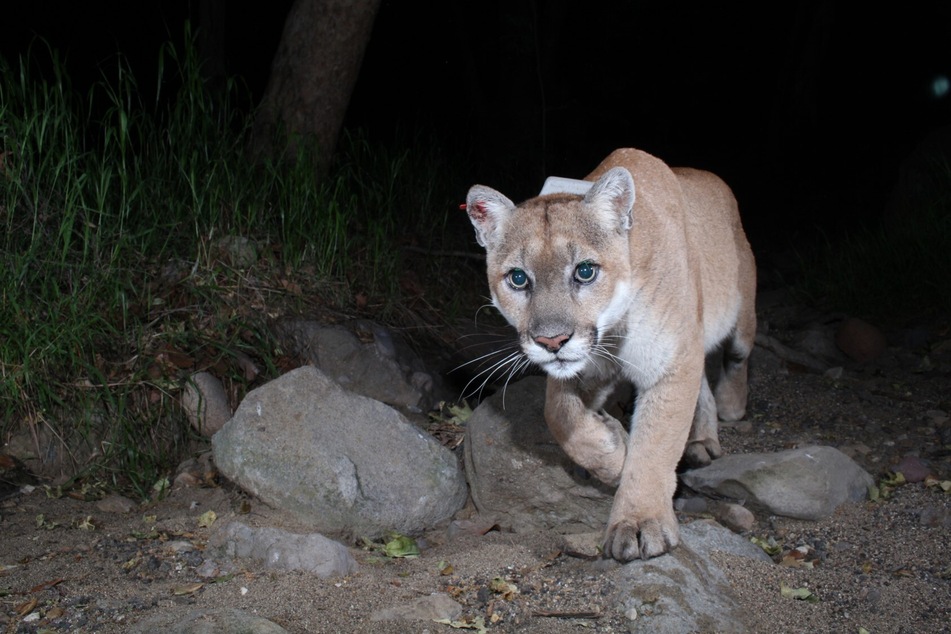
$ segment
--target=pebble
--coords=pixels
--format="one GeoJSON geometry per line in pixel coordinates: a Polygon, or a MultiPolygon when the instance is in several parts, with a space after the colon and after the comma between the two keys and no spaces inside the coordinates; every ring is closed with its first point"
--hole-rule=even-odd
{"type": "Polygon", "coordinates": [[[109,513],[125,514],[134,510],[138,505],[130,499],[120,495],[111,495],[96,502],[96,507],[99,511],[109,513]]]}
{"type": "Polygon", "coordinates": [[[906,481],[912,483],[922,482],[930,472],[929,467],[918,457],[909,455],[904,457],[895,467],[894,471],[902,473],[906,481]]]}
{"type": "Polygon", "coordinates": [[[196,550],[196,546],[191,542],[184,540],[177,540],[166,543],[166,547],[174,553],[177,554],[189,552],[196,550]]]}
{"type": "Polygon", "coordinates": [[[878,328],[860,319],[852,317],[845,320],[840,325],[835,335],[835,345],[849,357],[855,361],[862,363],[870,362],[876,359],[885,351],[887,344],[885,337],[878,328]]]}
{"type": "Polygon", "coordinates": [[[713,509],[718,521],[725,526],[735,532],[742,533],[751,530],[755,522],[755,516],[750,510],[743,506],[735,503],[724,502],[715,505],[713,509]]]}

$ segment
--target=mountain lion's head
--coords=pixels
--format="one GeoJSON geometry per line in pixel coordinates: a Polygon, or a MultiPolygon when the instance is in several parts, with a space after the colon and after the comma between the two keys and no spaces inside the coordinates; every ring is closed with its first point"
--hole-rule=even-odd
{"type": "Polygon", "coordinates": [[[501,193],[479,184],[471,188],[467,197],[467,211],[474,226],[478,243],[486,248],[488,280],[493,303],[518,331],[521,347],[527,357],[554,378],[574,378],[598,356],[612,356],[614,327],[623,321],[631,300],[633,284],[629,240],[635,192],[634,182],[629,171],[618,166],[606,172],[585,195],[553,194],[533,198],[517,206],[501,193]]]}

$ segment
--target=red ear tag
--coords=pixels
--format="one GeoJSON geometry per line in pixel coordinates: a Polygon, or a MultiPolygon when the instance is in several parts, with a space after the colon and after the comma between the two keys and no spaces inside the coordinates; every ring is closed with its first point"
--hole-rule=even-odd
{"type": "Polygon", "coordinates": [[[465,203],[463,203],[459,205],[459,209],[464,211],[467,210],[467,204],[465,203]]]}

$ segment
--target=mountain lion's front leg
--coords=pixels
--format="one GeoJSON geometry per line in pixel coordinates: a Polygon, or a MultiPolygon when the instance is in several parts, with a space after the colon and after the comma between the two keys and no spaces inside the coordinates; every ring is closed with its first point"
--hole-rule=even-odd
{"type": "Polygon", "coordinates": [[[626,458],[608,523],[604,546],[605,554],[623,562],[639,558],[645,559],[663,554],[679,543],[678,523],[673,510],[672,500],[676,485],[676,467],[681,456],[688,436],[699,392],[702,367],[701,363],[683,366],[643,392],[636,402],[626,458]]]}
{"type": "Polygon", "coordinates": [[[581,393],[575,380],[560,380],[549,377],[547,386],[545,410],[545,419],[553,436],[568,456],[576,463],[606,484],[617,486],[620,481],[627,451],[628,435],[619,421],[599,409],[604,404],[601,395],[589,395],[581,393]]]}

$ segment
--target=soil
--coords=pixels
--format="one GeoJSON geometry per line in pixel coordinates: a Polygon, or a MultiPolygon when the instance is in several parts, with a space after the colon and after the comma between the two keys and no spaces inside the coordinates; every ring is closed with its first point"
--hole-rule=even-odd
{"type": "MultiPolygon", "coordinates": [[[[216,578],[199,576],[211,528],[200,526],[203,513],[215,510],[218,525],[236,517],[247,523],[307,531],[276,511],[209,477],[199,486],[174,489],[166,498],[125,512],[104,511],[97,501],[47,495],[43,487],[9,496],[0,505],[0,629],[5,632],[126,632],[138,622],[158,618],[173,624],[195,609],[237,608],[268,619],[291,632],[451,632],[451,626],[428,621],[371,621],[374,611],[406,604],[432,593],[446,593],[463,607],[462,619],[471,624],[481,616],[488,632],[628,632],[639,623],[618,612],[617,562],[567,555],[559,534],[465,533],[450,538],[445,526],[417,538],[423,553],[416,559],[387,559],[375,551],[353,547],[360,571],[348,577],[324,580],[301,572],[272,572],[253,562],[239,562],[236,571],[216,578]]],[[[751,632],[951,632],[951,496],[941,485],[951,478],[951,389],[951,359],[946,330],[929,333],[944,349],[894,345],[875,363],[846,366],[840,377],[819,374],[760,352],[754,360],[748,421],[723,426],[720,438],[726,452],[773,451],[811,444],[839,446],[883,483],[877,500],[845,505],[827,519],[811,523],[757,513],[755,527],[745,535],[777,544],[776,564],[716,555],[717,563],[726,571],[751,632]],[[897,484],[888,474],[897,469],[924,477],[922,481],[897,484]],[[814,601],[783,596],[782,587],[811,591],[814,601]]],[[[784,324],[778,320],[769,335],[782,338],[784,324]]],[[[680,515],[681,522],[695,521],[698,516],[680,515]]]]}

